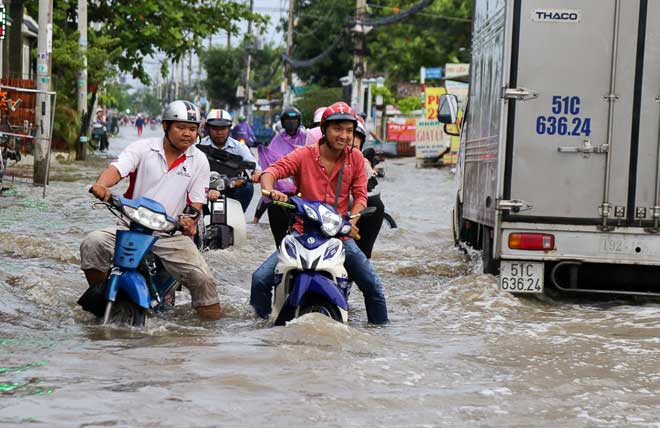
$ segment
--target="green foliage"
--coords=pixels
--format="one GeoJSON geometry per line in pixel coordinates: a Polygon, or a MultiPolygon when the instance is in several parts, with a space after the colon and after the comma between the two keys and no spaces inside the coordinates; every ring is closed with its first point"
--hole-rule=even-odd
{"type": "Polygon", "coordinates": [[[131,107],[133,112],[143,112],[149,115],[158,115],[162,113],[163,107],[160,99],[153,94],[150,90],[145,88],[137,92],[134,96],[132,100],[131,107]]]}
{"type": "Polygon", "coordinates": [[[380,87],[372,87],[372,102],[375,103],[376,97],[380,95],[383,99],[383,105],[392,104],[394,103],[394,97],[391,92],[386,86],[380,87]]]}
{"type": "Polygon", "coordinates": [[[407,97],[401,99],[396,102],[397,108],[405,115],[410,115],[413,111],[421,109],[421,101],[420,97],[411,96],[407,97]]]}
{"type": "Polygon", "coordinates": [[[301,111],[303,120],[303,124],[308,125],[312,123],[314,111],[319,107],[324,106],[328,106],[333,103],[341,100],[342,94],[342,88],[336,88],[320,87],[316,85],[312,85],[308,89],[295,103],[295,107],[301,111]]]}
{"type": "MultiPolygon", "coordinates": [[[[403,22],[374,28],[366,35],[368,52],[366,60],[368,70],[386,74],[391,81],[405,81],[418,79],[420,66],[441,66],[449,62],[468,62],[472,4],[472,0],[435,0],[432,5],[403,22]]],[[[344,29],[355,13],[355,2],[348,0],[297,0],[297,24],[295,28],[293,58],[302,60],[309,59],[323,52],[344,29]]],[[[305,80],[327,86],[337,85],[339,77],[346,75],[353,65],[353,42],[349,34],[345,33],[340,44],[327,59],[310,67],[295,69],[296,73],[305,80]]],[[[421,0],[370,0],[366,13],[368,19],[389,16],[409,8],[421,0]]]]}
{"type": "MultiPolygon", "coordinates": [[[[402,23],[377,28],[368,35],[368,45],[371,52],[368,60],[369,68],[373,70],[381,70],[387,73],[391,81],[404,81],[418,79],[420,66],[430,67],[439,66],[452,62],[469,62],[469,43],[471,27],[472,0],[435,0],[432,5],[402,23]]],[[[372,8],[372,12],[385,16],[395,14],[392,6],[396,5],[403,10],[418,2],[418,0],[407,0],[401,3],[388,0],[375,1],[384,8],[372,8]]]]}
{"type": "Polygon", "coordinates": [[[131,86],[127,84],[122,84],[114,82],[110,82],[104,86],[104,90],[99,97],[99,104],[107,107],[116,109],[123,112],[132,107],[131,97],[128,92],[130,90],[131,86]]]}
{"type": "MultiPolygon", "coordinates": [[[[213,48],[205,52],[203,56],[203,65],[207,72],[208,77],[205,84],[212,107],[227,107],[231,109],[238,106],[239,101],[236,97],[237,89],[245,77],[245,68],[246,48],[242,46],[237,48],[213,48]]],[[[282,73],[282,69],[272,77],[272,67],[279,55],[279,50],[271,45],[265,45],[262,49],[252,50],[251,71],[250,81],[258,83],[265,81],[266,85],[254,90],[254,97],[259,98],[265,98],[272,89],[274,84],[278,89],[282,73]]]]}
{"type": "Polygon", "coordinates": [[[131,0],[100,0],[89,3],[89,21],[100,23],[97,33],[111,37],[121,38],[121,51],[112,61],[121,71],[129,72],[136,78],[148,83],[150,79],[144,69],[143,57],[160,53],[171,59],[177,60],[190,51],[200,51],[203,39],[222,30],[238,33],[237,23],[241,20],[250,19],[258,29],[263,28],[269,19],[258,14],[251,13],[246,3],[228,0],[145,0],[138,2],[131,0]]]}
{"type": "Polygon", "coordinates": [[[213,48],[205,52],[203,59],[203,65],[207,72],[207,79],[205,83],[211,105],[214,108],[237,105],[236,90],[240,83],[240,76],[242,69],[242,52],[237,48],[213,48]]]}
{"type": "Polygon", "coordinates": [[[311,67],[295,69],[295,73],[303,80],[322,86],[332,87],[339,85],[339,78],[346,75],[352,64],[353,55],[351,37],[344,31],[348,21],[353,15],[355,8],[355,0],[296,0],[296,24],[293,39],[294,43],[293,58],[304,60],[315,57],[332,44],[339,35],[343,39],[327,58],[311,67]]]}
{"type": "Polygon", "coordinates": [[[58,105],[56,109],[53,128],[53,140],[61,140],[66,141],[69,149],[69,151],[74,151],[81,125],[81,119],[76,109],[65,106],[58,105]]]}
{"type": "MultiPolygon", "coordinates": [[[[236,33],[238,29],[237,24],[240,20],[251,19],[258,30],[263,28],[268,18],[250,12],[247,5],[235,0],[144,0],[137,2],[130,0],[99,0],[88,3],[88,45],[86,54],[89,83],[98,83],[100,100],[109,106],[123,107],[127,100],[125,94],[119,94],[124,88],[107,86],[105,93],[101,88],[120,72],[127,72],[147,84],[150,80],[144,68],[144,57],[155,54],[163,54],[170,59],[179,59],[187,52],[200,50],[202,40],[220,30],[236,33]]],[[[77,30],[77,12],[78,0],[56,0],[53,5],[53,51],[52,62],[53,88],[58,94],[54,128],[59,130],[59,136],[74,145],[78,136],[66,131],[75,128],[69,123],[61,123],[60,120],[71,120],[70,113],[77,108],[77,74],[83,65],[83,55],[79,46],[79,34],[77,30]]],[[[30,15],[37,18],[39,0],[26,0],[26,6],[30,15]]],[[[148,112],[155,108],[153,100],[145,96],[139,101],[148,112]]]]}

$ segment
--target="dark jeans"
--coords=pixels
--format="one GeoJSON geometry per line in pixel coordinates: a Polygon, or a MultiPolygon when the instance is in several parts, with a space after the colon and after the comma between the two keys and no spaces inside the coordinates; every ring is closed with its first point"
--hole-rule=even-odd
{"type": "Polygon", "coordinates": [[[357,225],[361,239],[357,240],[356,244],[369,260],[371,257],[373,248],[383,222],[385,209],[379,193],[368,198],[367,207],[376,207],[376,212],[368,216],[362,217],[358,220],[357,225]]]}
{"type": "Polygon", "coordinates": [[[243,186],[231,189],[228,189],[226,193],[228,197],[239,201],[242,207],[243,212],[247,212],[246,211],[252,199],[254,191],[254,187],[252,182],[248,182],[243,186]]]}
{"type": "MultiPolygon", "coordinates": [[[[353,239],[344,241],[346,256],[344,264],[350,279],[354,281],[363,294],[367,313],[368,322],[374,324],[386,324],[388,320],[386,301],[381,283],[370,262],[358,247],[353,239]]],[[[278,261],[278,253],[276,251],[253,273],[252,277],[250,303],[255,309],[258,315],[263,318],[267,318],[272,308],[272,290],[275,285],[275,278],[274,271],[278,261]]]]}

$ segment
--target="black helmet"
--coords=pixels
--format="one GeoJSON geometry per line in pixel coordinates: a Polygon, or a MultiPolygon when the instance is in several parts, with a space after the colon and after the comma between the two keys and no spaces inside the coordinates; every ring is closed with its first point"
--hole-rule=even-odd
{"type": "Polygon", "coordinates": [[[289,135],[293,136],[296,132],[300,126],[302,122],[302,116],[300,111],[294,107],[289,107],[284,109],[280,119],[282,126],[289,135]]]}
{"type": "Polygon", "coordinates": [[[302,121],[302,115],[300,111],[296,108],[292,106],[290,106],[283,110],[281,116],[280,120],[283,121],[287,119],[298,119],[298,121],[302,121]]]}

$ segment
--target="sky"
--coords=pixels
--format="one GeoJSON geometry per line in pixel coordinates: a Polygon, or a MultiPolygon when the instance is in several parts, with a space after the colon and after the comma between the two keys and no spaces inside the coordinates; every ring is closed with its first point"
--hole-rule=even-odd
{"type": "MultiPolygon", "coordinates": [[[[254,0],[254,11],[270,17],[270,21],[266,29],[266,32],[261,36],[264,43],[270,43],[274,45],[282,45],[286,43],[286,33],[278,32],[276,28],[282,17],[287,17],[289,0],[254,0]]],[[[159,73],[160,67],[160,58],[147,58],[145,61],[145,68],[154,81],[159,73]]],[[[240,31],[238,35],[231,35],[231,45],[236,46],[243,38],[247,31],[247,22],[245,21],[240,23],[240,31]]],[[[226,46],[227,40],[227,32],[221,31],[211,38],[211,43],[215,46],[226,46]]],[[[139,88],[143,86],[139,81],[133,79],[129,76],[125,76],[126,82],[135,88],[139,88]]],[[[196,71],[198,68],[197,56],[193,55],[192,62],[192,67],[196,77],[196,71]]],[[[186,58],[185,67],[188,64],[186,58]]],[[[243,0],[247,3],[250,0],[243,0]]]]}

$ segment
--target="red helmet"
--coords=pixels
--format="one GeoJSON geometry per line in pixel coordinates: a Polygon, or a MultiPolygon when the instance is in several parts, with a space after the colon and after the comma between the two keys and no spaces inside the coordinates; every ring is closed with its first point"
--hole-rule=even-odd
{"type": "Polygon", "coordinates": [[[325,111],[321,119],[320,126],[324,134],[329,122],[334,121],[349,121],[353,122],[355,128],[357,125],[357,117],[355,113],[352,108],[343,102],[336,102],[329,106],[325,111]]]}

